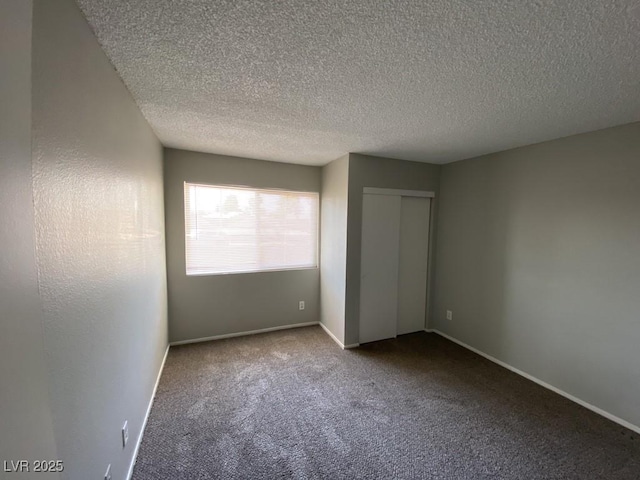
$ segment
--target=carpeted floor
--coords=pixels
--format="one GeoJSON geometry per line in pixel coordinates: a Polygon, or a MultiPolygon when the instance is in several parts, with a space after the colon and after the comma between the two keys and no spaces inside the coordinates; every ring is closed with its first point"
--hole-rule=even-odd
{"type": "Polygon", "coordinates": [[[434,334],[417,333],[343,352],[318,326],[171,348],[143,439],[133,476],[133,480],[224,479],[484,479],[631,479],[640,480],[640,439],[637,435],[434,334]]]}

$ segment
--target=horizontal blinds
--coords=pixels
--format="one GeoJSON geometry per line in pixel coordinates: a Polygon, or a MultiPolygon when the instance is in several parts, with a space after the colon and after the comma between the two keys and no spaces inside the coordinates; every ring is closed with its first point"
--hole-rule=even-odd
{"type": "Polygon", "coordinates": [[[317,267],[319,193],[242,188],[244,187],[213,186],[185,183],[185,219],[186,275],[216,274],[317,267]]]}

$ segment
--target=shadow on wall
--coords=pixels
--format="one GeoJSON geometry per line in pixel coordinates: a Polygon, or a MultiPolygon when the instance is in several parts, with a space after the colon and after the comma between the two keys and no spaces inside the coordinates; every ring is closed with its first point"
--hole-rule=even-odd
{"type": "Polygon", "coordinates": [[[634,425],[640,424],[637,407],[640,390],[640,359],[635,352],[640,331],[637,321],[640,285],[640,223],[636,208],[640,201],[640,165],[637,160],[640,149],[640,122],[445,165],[442,170],[437,255],[435,328],[538,379],[634,425]],[[445,310],[453,310],[453,321],[445,320],[445,310]]]}

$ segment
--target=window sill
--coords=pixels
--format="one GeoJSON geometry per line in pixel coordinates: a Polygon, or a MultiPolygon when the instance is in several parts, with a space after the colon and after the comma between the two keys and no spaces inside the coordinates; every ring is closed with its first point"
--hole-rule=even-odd
{"type": "Polygon", "coordinates": [[[317,266],[312,266],[310,267],[303,267],[281,268],[258,270],[237,271],[231,272],[214,272],[192,273],[187,273],[186,276],[189,277],[220,276],[238,275],[257,274],[271,273],[286,272],[303,271],[310,270],[317,270],[320,268],[317,266]]]}

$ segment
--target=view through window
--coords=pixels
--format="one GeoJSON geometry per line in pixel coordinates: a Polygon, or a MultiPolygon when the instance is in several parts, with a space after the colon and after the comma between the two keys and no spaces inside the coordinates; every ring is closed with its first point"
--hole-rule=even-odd
{"type": "Polygon", "coordinates": [[[315,192],[304,192],[184,183],[185,203],[186,275],[201,275],[309,268],[317,267],[319,194],[315,192]]]}

